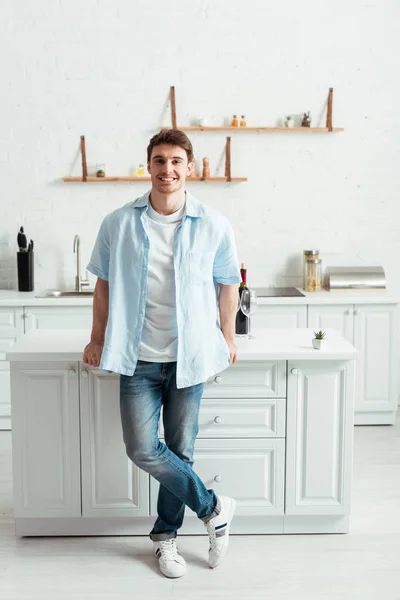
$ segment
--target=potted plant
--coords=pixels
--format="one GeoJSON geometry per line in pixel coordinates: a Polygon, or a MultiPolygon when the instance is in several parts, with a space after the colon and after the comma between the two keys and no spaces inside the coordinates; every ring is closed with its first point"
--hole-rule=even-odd
{"type": "Polygon", "coordinates": [[[326,339],[325,340],[326,333],[321,330],[317,332],[314,332],[314,336],[315,336],[312,340],[312,344],[314,348],[320,350],[324,348],[325,347],[326,339]]]}
{"type": "Polygon", "coordinates": [[[291,115],[287,115],[289,116],[286,116],[285,125],[287,127],[292,127],[294,126],[294,122],[291,115]]]}

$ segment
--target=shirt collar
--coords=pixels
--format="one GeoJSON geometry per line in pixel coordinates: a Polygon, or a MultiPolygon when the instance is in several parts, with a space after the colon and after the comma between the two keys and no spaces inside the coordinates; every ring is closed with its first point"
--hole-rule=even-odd
{"type": "MultiPolygon", "coordinates": [[[[191,217],[200,218],[204,216],[204,209],[200,202],[199,202],[189,193],[185,190],[186,198],[186,216],[191,217]]],[[[148,208],[151,190],[149,190],[141,197],[136,200],[133,204],[133,208],[148,208]]]]}

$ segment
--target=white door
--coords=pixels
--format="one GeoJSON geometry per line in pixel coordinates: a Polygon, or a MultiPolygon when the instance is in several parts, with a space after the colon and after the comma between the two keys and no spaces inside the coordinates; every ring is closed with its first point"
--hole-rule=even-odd
{"type": "Polygon", "coordinates": [[[307,327],[307,305],[260,305],[256,313],[251,316],[251,328],[254,330],[258,328],[303,328],[307,327]]]}
{"type": "Polygon", "coordinates": [[[70,362],[11,362],[11,390],[13,401],[13,426],[12,435],[13,449],[14,517],[79,517],[81,513],[79,412],[78,363],[70,362]]]}
{"type": "Polygon", "coordinates": [[[381,304],[383,305],[356,305],[354,319],[354,344],[359,351],[356,403],[356,411],[367,412],[395,411],[397,407],[397,373],[398,365],[397,361],[398,353],[397,347],[398,333],[397,305],[381,304]]]}
{"type": "Polygon", "coordinates": [[[336,330],[351,343],[353,344],[353,316],[354,308],[353,304],[349,304],[339,305],[308,305],[308,327],[317,330],[324,330],[330,328],[336,330]]]}
{"type": "MultiPolygon", "coordinates": [[[[285,439],[197,439],[195,448],[194,469],[208,489],[213,489],[217,495],[225,495],[235,498],[237,503],[236,515],[284,515],[284,487],[285,439]]],[[[157,516],[157,500],[159,483],[151,477],[151,516],[157,516]]],[[[186,508],[186,515],[191,516],[197,516],[190,509],[186,508]]]]}
{"type": "Polygon", "coordinates": [[[92,306],[33,306],[29,307],[25,307],[25,332],[35,329],[86,329],[90,330],[92,326],[92,306]]]}
{"type": "Polygon", "coordinates": [[[6,352],[17,340],[24,332],[23,309],[19,307],[0,307],[0,430],[7,430],[11,429],[11,411],[10,388],[10,379],[9,362],[5,360],[6,352]]]}
{"type": "Polygon", "coordinates": [[[127,456],[123,439],[119,402],[119,375],[106,373],[96,369],[90,369],[86,366],[81,365],[81,407],[82,469],[82,516],[87,517],[99,516],[122,517],[149,516],[149,475],[134,465],[127,456]]]}
{"type": "Polygon", "coordinates": [[[286,463],[285,513],[289,515],[339,515],[348,514],[350,510],[350,491],[352,466],[354,391],[354,361],[288,361],[288,372],[286,463]]]}

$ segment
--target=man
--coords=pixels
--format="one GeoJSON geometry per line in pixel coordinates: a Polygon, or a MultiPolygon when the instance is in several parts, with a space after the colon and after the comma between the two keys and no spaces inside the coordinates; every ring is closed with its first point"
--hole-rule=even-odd
{"type": "Polygon", "coordinates": [[[151,191],[109,214],[103,221],[87,269],[98,277],[94,294],[91,342],[84,349],[84,360],[87,364],[120,374],[120,405],[123,435],[127,453],[132,462],[159,480],[158,517],[150,534],[161,572],[168,577],[181,577],[186,571],[186,564],[176,545],[177,530],[182,526],[185,506],[189,506],[205,524],[209,535],[209,565],[213,568],[219,564],[227,549],[230,524],[235,510],[235,501],[227,497],[217,497],[213,490],[208,490],[192,468],[195,441],[198,431],[198,416],[204,381],[236,361],[234,333],[240,275],[232,230],[227,219],[216,211],[197,201],[185,189],[185,180],[195,169],[191,141],[180,130],[163,130],[151,139],[147,150],[148,168],[152,184],[151,191]],[[162,406],[165,443],[160,442],[157,431],[162,406]]]}

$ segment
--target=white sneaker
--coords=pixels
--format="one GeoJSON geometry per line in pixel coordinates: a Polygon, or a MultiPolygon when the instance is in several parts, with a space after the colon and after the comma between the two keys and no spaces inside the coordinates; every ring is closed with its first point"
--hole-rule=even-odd
{"type": "Polygon", "coordinates": [[[154,554],[158,559],[159,567],[161,571],[166,577],[175,578],[183,576],[186,572],[186,563],[183,557],[179,555],[175,538],[171,538],[163,541],[153,541],[153,550],[154,554]]]}
{"type": "Polygon", "coordinates": [[[236,502],[234,499],[224,496],[219,496],[219,500],[221,504],[221,513],[209,521],[205,525],[208,532],[210,545],[209,552],[209,565],[212,569],[219,565],[227,550],[229,542],[229,531],[231,522],[233,518],[236,506],[236,502]]]}

